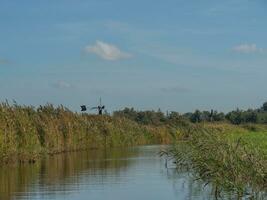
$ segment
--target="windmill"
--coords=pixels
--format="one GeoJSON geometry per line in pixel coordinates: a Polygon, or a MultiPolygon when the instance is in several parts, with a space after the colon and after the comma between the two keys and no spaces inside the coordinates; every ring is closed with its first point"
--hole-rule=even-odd
{"type": "MultiPolygon", "coordinates": [[[[99,105],[95,107],[91,107],[90,110],[98,110],[98,114],[101,115],[102,115],[103,111],[105,108],[104,104],[103,106],[101,100],[101,99],[100,97],[99,105]]],[[[87,106],[85,105],[81,105],[81,111],[83,112],[87,110],[87,106]]]]}

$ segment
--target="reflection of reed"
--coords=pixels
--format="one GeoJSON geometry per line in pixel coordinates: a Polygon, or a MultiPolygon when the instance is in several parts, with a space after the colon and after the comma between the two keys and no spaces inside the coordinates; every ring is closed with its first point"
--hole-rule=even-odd
{"type": "Polygon", "coordinates": [[[192,175],[192,171],[189,171],[188,168],[182,167],[180,168],[169,168],[164,172],[169,181],[172,183],[173,190],[176,196],[181,198],[181,194],[183,194],[184,199],[192,200],[196,197],[201,197],[204,199],[214,199],[212,195],[210,195],[211,193],[211,188],[209,187],[204,188],[204,186],[203,182],[194,180],[196,179],[192,175]]]}
{"type": "Polygon", "coordinates": [[[38,178],[38,174],[40,169],[40,165],[36,164],[37,165],[28,165],[12,166],[6,167],[8,166],[2,167],[0,169],[0,199],[7,200],[12,199],[12,195],[16,192],[19,193],[23,192],[27,192],[27,185],[38,178]]]}
{"type": "Polygon", "coordinates": [[[191,170],[191,172],[184,168],[184,169],[175,170],[175,169],[168,170],[167,176],[170,181],[172,181],[174,192],[175,192],[177,197],[181,197],[181,193],[185,193],[185,198],[183,199],[193,200],[197,197],[199,198],[197,199],[215,200],[219,199],[223,200],[244,199],[248,199],[263,200],[267,199],[267,194],[263,192],[257,193],[252,194],[254,195],[247,195],[243,197],[239,197],[235,192],[226,191],[222,191],[219,197],[217,197],[214,195],[216,188],[216,186],[212,185],[206,185],[204,181],[200,180],[196,180],[194,175],[193,175],[191,170]]]}
{"type": "Polygon", "coordinates": [[[0,199],[8,200],[13,198],[14,194],[26,195],[29,190],[30,184],[36,185],[39,189],[43,189],[47,191],[53,196],[53,191],[66,191],[78,189],[81,178],[86,179],[86,182],[94,184],[104,182],[113,181],[109,179],[111,175],[117,179],[119,178],[121,172],[126,170],[133,161],[129,158],[137,156],[139,152],[137,148],[121,150],[121,149],[95,150],[69,153],[56,155],[42,160],[34,165],[22,165],[10,168],[5,167],[0,169],[0,199]]]}

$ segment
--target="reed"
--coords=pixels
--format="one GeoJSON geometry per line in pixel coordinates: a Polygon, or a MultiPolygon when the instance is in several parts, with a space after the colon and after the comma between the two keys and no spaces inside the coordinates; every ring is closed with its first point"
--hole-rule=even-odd
{"type": "Polygon", "coordinates": [[[108,147],[123,146],[158,143],[167,143],[171,141],[171,136],[166,128],[162,127],[155,127],[140,125],[128,119],[108,116],[101,116],[75,113],[62,106],[56,107],[50,104],[36,108],[29,106],[22,106],[15,104],[11,105],[7,102],[0,104],[0,162],[4,163],[15,162],[34,162],[43,154],[54,154],[62,152],[86,149],[104,148],[108,147]]]}
{"type": "MultiPolygon", "coordinates": [[[[182,141],[173,146],[168,155],[176,160],[177,166],[183,166],[193,171],[196,178],[204,181],[206,185],[209,184],[216,188],[214,191],[216,197],[219,197],[222,191],[229,191],[236,195],[237,198],[247,195],[253,198],[257,196],[261,193],[267,191],[267,163],[265,151],[262,151],[262,148],[257,148],[257,144],[243,138],[243,134],[247,135],[249,132],[243,128],[231,126],[232,129],[228,129],[229,127],[221,125],[201,125],[188,128],[188,130],[183,132],[180,137],[182,141]]],[[[252,134],[257,135],[257,133],[249,133],[252,134]]]]}

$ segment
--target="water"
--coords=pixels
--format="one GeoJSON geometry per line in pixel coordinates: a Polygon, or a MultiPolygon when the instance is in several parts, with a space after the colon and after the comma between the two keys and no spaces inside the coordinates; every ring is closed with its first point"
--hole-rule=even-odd
{"type": "Polygon", "coordinates": [[[174,169],[171,162],[168,164],[169,169],[165,169],[165,159],[158,157],[158,152],[167,146],[141,146],[132,148],[121,148],[109,150],[95,150],[62,154],[47,158],[33,165],[24,165],[0,168],[0,200],[7,200],[14,199],[22,200],[29,199],[37,200],[41,199],[70,200],[76,199],[81,200],[85,200],[89,199],[96,200],[128,200],[147,199],[160,200],[164,199],[169,200],[189,200],[193,199],[200,200],[213,199],[210,188],[206,186],[203,190],[203,185],[194,181],[188,172],[178,171],[174,169]]]}

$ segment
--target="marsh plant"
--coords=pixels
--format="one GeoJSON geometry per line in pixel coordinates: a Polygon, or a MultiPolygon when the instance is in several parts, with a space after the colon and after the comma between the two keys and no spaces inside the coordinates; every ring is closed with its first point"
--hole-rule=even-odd
{"type": "Polygon", "coordinates": [[[245,196],[251,199],[257,198],[262,199],[266,198],[263,193],[267,191],[267,164],[266,155],[256,147],[252,148],[250,144],[241,137],[230,140],[222,131],[218,131],[196,126],[190,129],[182,135],[183,139],[175,145],[167,152],[168,156],[174,158],[178,167],[182,167],[192,171],[196,179],[200,179],[204,181],[205,185],[211,185],[214,189],[214,195],[219,198],[225,190],[235,195],[237,199],[245,196]]]}
{"type": "Polygon", "coordinates": [[[0,104],[0,162],[4,163],[15,162],[29,162],[33,163],[41,154],[54,154],[69,151],[73,151],[87,149],[105,148],[109,147],[124,146],[147,144],[166,143],[170,143],[171,136],[166,128],[162,127],[156,127],[141,125],[128,119],[116,117],[84,114],[73,112],[62,106],[54,107],[51,103],[37,108],[29,106],[22,106],[15,104],[11,105],[7,102],[0,104]]]}

